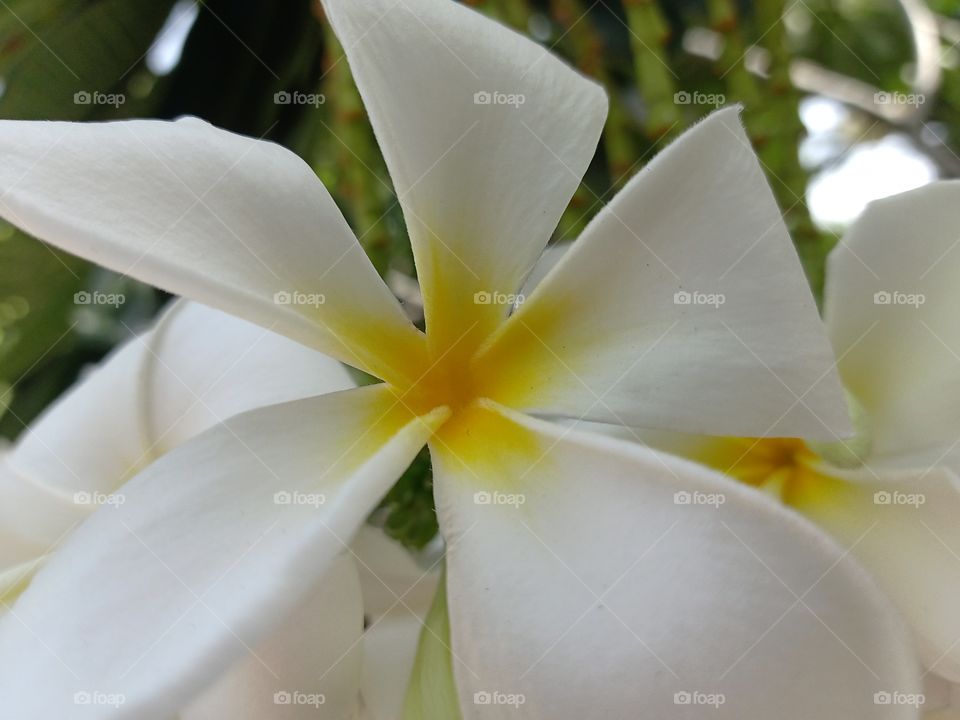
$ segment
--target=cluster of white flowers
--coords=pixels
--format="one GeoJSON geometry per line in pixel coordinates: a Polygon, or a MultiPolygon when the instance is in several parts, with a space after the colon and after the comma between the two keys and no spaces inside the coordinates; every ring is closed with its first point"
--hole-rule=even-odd
{"type": "Polygon", "coordinates": [[[633,178],[546,274],[534,267],[593,155],[608,111],[604,91],[539,46],[451,0],[324,0],[325,12],[344,47],[402,205],[425,302],[426,332],[415,327],[375,271],[328,193],[307,165],[280,146],[231,134],[194,119],[102,123],[0,122],[0,216],[51,244],[182,296],[147,333],[128,342],[51,408],[0,459],[0,716],[28,720],[56,718],[527,718],[542,720],[717,717],[744,720],[900,720],[942,703],[960,677],[960,449],[960,327],[952,314],[960,285],[960,184],[944,182],[873,204],[832,253],[822,322],[780,214],[735,108],[717,111],[686,132],[633,178]],[[443,554],[425,568],[364,522],[425,444],[429,448],[443,554]],[[343,363],[383,381],[356,388],[343,363]],[[924,302],[875,302],[893,287],[924,302]],[[516,103],[489,102],[491,87],[516,103]]]}

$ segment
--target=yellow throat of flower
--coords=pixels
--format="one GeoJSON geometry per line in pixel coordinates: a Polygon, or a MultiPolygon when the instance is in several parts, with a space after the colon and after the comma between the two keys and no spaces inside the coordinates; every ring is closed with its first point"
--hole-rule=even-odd
{"type": "Polygon", "coordinates": [[[818,484],[827,478],[822,471],[822,464],[819,456],[802,440],[790,438],[721,438],[711,442],[702,459],[705,463],[749,485],[760,488],[777,495],[789,505],[801,495],[815,491],[818,484]]]}

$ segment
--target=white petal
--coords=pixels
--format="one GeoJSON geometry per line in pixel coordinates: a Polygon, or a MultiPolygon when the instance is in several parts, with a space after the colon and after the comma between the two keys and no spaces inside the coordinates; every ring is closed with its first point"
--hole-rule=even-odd
{"type": "Polygon", "coordinates": [[[873,463],[907,467],[928,466],[939,462],[960,437],[960,405],[954,400],[960,388],[960,328],[956,321],[956,308],[960,298],[960,230],[960,181],[946,181],[871,203],[829,257],[824,309],[825,318],[845,385],[863,405],[872,421],[873,463]]]}
{"type": "MultiPolygon", "coordinates": [[[[46,550],[61,539],[70,526],[90,513],[124,482],[161,455],[219,421],[253,408],[344,389],[353,385],[342,364],[286,338],[229,315],[195,303],[176,303],[151,330],[129,341],[88,374],[32,424],[7,457],[9,466],[24,485],[17,500],[8,502],[9,523],[18,525],[46,550]]],[[[14,493],[12,476],[1,483],[14,493]]],[[[0,508],[0,527],[7,514],[0,508]]]]}
{"type": "Polygon", "coordinates": [[[960,720],[960,686],[949,682],[933,674],[928,674],[926,678],[925,689],[926,702],[925,707],[924,720],[960,720]]]}
{"type": "MultiPolygon", "coordinates": [[[[0,458],[0,570],[4,578],[0,583],[0,595],[27,580],[39,562],[92,511],[92,506],[78,504],[74,495],[33,481],[17,472],[5,458],[0,458]]],[[[8,603],[12,597],[3,597],[8,603]]]]}
{"type": "Polygon", "coordinates": [[[11,564],[0,570],[0,614],[7,610],[17,597],[27,586],[36,572],[46,560],[46,556],[36,556],[29,560],[15,565],[11,564]]]}
{"type": "Polygon", "coordinates": [[[769,187],[734,109],[715,112],[666,149],[600,212],[566,256],[494,338],[486,356],[500,376],[493,397],[513,407],[635,426],[664,428],[695,433],[786,436],[835,439],[850,429],[830,350],[814,302],[769,187]]]}
{"type": "Polygon", "coordinates": [[[175,121],[129,121],[106,123],[0,122],[0,216],[41,239],[115,270],[251,320],[384,378],[405,372],[391,367],[382,349],[386,347],[420,353],[423,340],[379,278],[327,191],[304,161],[278,145],[234,135],[191,117],[175,121]]]}
{"type": "Polygon", "coordinates": [[[333,560],[448,411],[441,409],[417,419],[399,406],[392,389],[380,384],[257,410],[232,418],[166,455],[122,488],[123,504],[94,513],[41,570],[0,625],[0,692],[6,710],[22,719],[122,717],[165,720],[277,627],[313,591],[333,560]],[[74,692],[120,693],[126,701],[116,712],[104,705],[73,706],[74,692]]]}
{"type": "Polygon", "coordinates": [[[404,611],[390,613],[382,617],[364,633],[364,662],[362,692],[366,713],[365,720],[400,720],[423,625],[422,618],[404,611]]]}
{"type": "Polygon", "coordinates": [[[957,611],[957,599],[960,594],[960,483],[952,473],[942,468],[924,472],[902,473],[898,476],[874,476],[873,482],[823,482],[792,499],[793,505],[846,545],[856,544],[853,551],[899,608],[913,628],[918,640],[923,661],[933,672],[960,683],[960,615],[957,611]]]}
{"type": "Polygon", "coordinates": [[[541,255],[533,269],[525,280],[521,290],[524,299],[532,294],[534,290],[563,258],[574,245],[570,242],[564,242],[548,246],[541,255]]]}
{"type": "Polygon", "coordinates": [[[144,426],[145,401],[142,384],[147,371],[146,346],[138,337],[115,349],[103,362],[88,371],[24,431],[7,458],[9,465],[23,477],[68,497],[76,491],[109,493],[154,457],[145,452],[152,444],[144,426]]]}
{"type": "Polygon", "coordinates": [[[346,389],[355,385],[346,369],[339,362],[275,333],[269,332],[237,318],[195,303],[181,303],[173,308],[146,340],[149,351],[145,392],[147,407],[151,410],[150,423],[151,439],[158,441],[157,454],[161,454],[226,418],[255,408],[346,389]]]}
{"type": "Polygon", "coordinates": [[[448,549],[448,586],[453,659],[464,719],[516,717],[509,695],[524,696],[519,714],[531,719],[635,718],[639,707],[650,718],[814,718],[839,720],[916,717],[913,707],[874,705],[875,691],[919,692],[919,675],[910,635],[889,602],[854,561],[810,524],[753,491],[688,462],[613,439],[576,433],[490,405],[478,422],[497,439],[482,447],[459,443],[444,429],[445,446],[433,443],[438,510],[448,549]],[[678,693],[723,694],[723,704],[685,708],[678,693]],[[489,705],[478,693],[502,694],[489,705]]]}
{"type": "Polygon", "coordinates": [[[549,238],[594,153],[606,114],[607,102],[602,88],[582,77],[534,42],[458,3],[447,0],[326,0],[324,5],[346,53],[401,202],[417,262],[431,344],[444,349],[464,332],[464,315],[474,316],[487,331],[510,309],[503,302],[476,307],[474,292],[515,294],[549,238]]]}
{"type": "Polygon", "coordinates": [[[364,636],[363,696],[366,720],[400,720],[409,679],[417,649],[419,635],[437,588],[439,577],[439,560],[425,568],[415,562],[408,551],[377,528],[366,526],[358,534],[351,548],[357,561],[363,593],[363,604],[368,623],[364,636]]]}
{"type": "Polygon", "coordinates": [[[179,715],[179,720],[293,720],[323,718],[350,720],[355,716],[359,696],[362,658],[363,604],[355,565],[350,555],[340,556],[320,582],[320,588],[301,606],[284,618],[283,625],[241,660],[179,715]]]}
{"type": "Polygon", "coordinates": [[[402,545],[386,536],[382,530],[366,525],[359,532],[351,547],[358,566],[363,593],[364,610],[368,617],[375,618],[387,612],[401,611],[401,615],[426,614],[435,593],[439,576],[439,563],[435,562],[422,568],[402,545]]]}

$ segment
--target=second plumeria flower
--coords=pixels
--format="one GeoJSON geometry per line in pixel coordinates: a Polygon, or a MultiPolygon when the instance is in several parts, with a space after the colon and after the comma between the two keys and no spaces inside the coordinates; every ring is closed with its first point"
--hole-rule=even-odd
{"type": "Polygon", "coordinates": [[[689,456],[775,494],[828,530],[870,569],[913,625],[927,671],[960,683],[960,522],[960,329],[956,316],[960,269],[960,182],[945,181],[872,203],[829,256],[824,315],[855,423],[855,436],[827,443],[775,438],[688,438],[662,435],[648,439],[654,444],[689,456]]]}

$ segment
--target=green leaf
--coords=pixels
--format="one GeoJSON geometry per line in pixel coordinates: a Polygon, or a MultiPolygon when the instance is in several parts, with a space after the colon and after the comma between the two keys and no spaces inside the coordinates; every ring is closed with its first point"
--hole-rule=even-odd
{"type": "Polygon", "coordinates": [[[56,250],[12,229],[4,224],[0,229],[0,301],[0,382],[13,383],[40,361],[54,357],[69,348],[69,338],[64,338],[72,321],[74,293],[82,289],[89,266],[84,261],[56,250]]]}
{"type": "Polygon", "coordinates": [[[26,423],[33,417],[69,383],[71,377],[58,370],[48,378],[41,372],[53,367],[54,362],[75,347],[75,338],[71,331],[74,293],[82,289],[88,268],[85,262],[50,248],[0,222],[0,435],[15,437],[26,423]]]}
{"type": "Polygon", "coordinates": [[[0,55],[5,57],[14,54],[28,45],[28,38],[45,30],[45,24],[60,19],[67,14],[70,0],[6,0],[4,4],[4,12],[0,13],[0,55]]]}
{"type": "Polygon", "coordinates": [[[383,516],[383,529],[391,537],[411,549],[420,550],[434,538],[439,530],[434,506],[431,463],[428,450],[424,449],[415,459],[383,500],[377,514],[383,516]]]}
{"type": "Polygon", "coordinates": [[[99,0],[72,14],[67,22],[66,10],[48,25],[39,22],[36,27],[7,20],[5,28],[23,31],[4,43],[2,58],[11,62],[2,65],[6,88],[0,102],[0,116],[9,119],[51,119],[76,120],[85,118],[118,115],[127,101],[127,80],[148,51],[169,13],[174,0],[147,0],[140,2],[125,0],[99,0]],[[100,92],[102,102],[83,102],[100,92]],[[116,96],[112,104],[106,102],[106,95],[116,96]]]}

